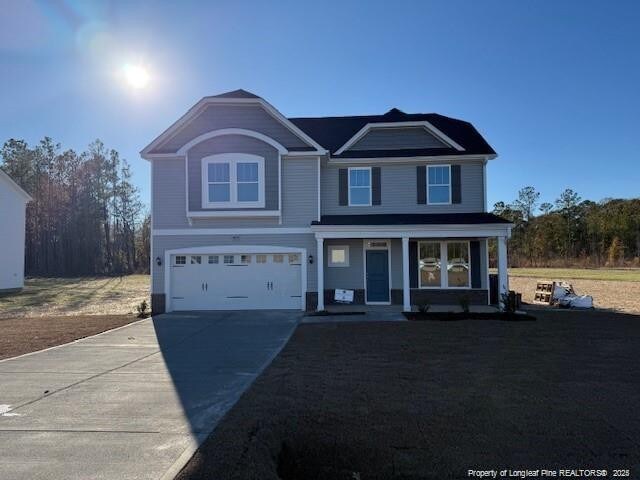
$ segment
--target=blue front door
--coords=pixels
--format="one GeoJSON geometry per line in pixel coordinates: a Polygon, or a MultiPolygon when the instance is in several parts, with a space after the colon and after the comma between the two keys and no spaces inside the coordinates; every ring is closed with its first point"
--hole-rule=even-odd
{"type": "Polygon", "coordinates": [[[389,275],[388,250],[366,250],[366,302],[389,302],[389,275]]]}

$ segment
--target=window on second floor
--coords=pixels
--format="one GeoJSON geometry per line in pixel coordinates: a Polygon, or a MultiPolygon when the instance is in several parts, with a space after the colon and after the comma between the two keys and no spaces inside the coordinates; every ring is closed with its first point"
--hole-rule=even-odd
{"type": "Polygon", "coordinates": [[[211,155],[202,159],[202,200],[203,208],[264,208],[265,179],[264,174],[264,158],[255,155],[236,153],[211,155]]]}
{"type": "Polygon", "coordinates": [[[349,206],[370,206],[372,202],[371,175],[371,167],[353,167],[349,169],[349,206]]]}
{"type": "Polygon", "coordinates": [[[427,204],[451,204],[451,169],[450,165],[436,165],[427,167],[427,204]]]}

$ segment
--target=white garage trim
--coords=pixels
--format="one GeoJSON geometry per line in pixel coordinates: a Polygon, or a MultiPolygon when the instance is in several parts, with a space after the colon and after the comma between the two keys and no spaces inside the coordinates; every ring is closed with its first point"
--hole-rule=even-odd
{"type": "Polygon", "coordinates": [[[305,248],[261,245],[221,245],[223,246],[195,247],[166,250],[164,257],[164,280],[165,308],[166,312],[172,312],[171,297],[171,256],[182,254],[232,254],[251,254],[272,253],[279,254],[296,253],[300,255],[301,265],[301,310],[306,310],[307,274],[307,252],[305,248]]]}

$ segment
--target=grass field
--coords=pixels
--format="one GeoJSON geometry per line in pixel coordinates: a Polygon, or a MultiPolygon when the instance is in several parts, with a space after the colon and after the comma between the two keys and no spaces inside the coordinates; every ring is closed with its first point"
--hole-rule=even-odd
{"type": "Polygon", "coordinates": [[[121,277],[46,278],[30,278],[25,281],[25,287],[21,292],[0,296],[0,318],[54,316],[77,315],[121,315],[135,312],[135,307],[145,298],[149,303],[149,287],[150,279],[148,275],[129,275],[121,277]]]}
{"type": "Polygon", "coordinates": [[[640,282],[640,269],[629,268],[625,269],[591,269],[569,268],[509,268],[509,275],[512,277],[532,277],[544,279],[563,279],[568,278],[575,279],[596,280],[615,281],[640,282]]]}

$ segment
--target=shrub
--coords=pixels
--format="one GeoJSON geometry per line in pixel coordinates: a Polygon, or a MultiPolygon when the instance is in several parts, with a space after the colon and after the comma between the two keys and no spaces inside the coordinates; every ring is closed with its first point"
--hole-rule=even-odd
{"type": "Polygon", "coordinates": [[[138,313],[138,318],[146,318],[149,314],[149,308],[148,304],[146,300],[143,300],[140,304],[136,306],[136,309],[138,313]]]}
{"type": "Polygon", "coordinates": [[[470,305],[470,299],[468,295],[463,295],[459,297],[459,303],[464,313],[469,313],[470,305]]]}
{"type": "Polygon", "coordinates": [[[423,314],[428,312],[430,308],[430,304],[426,303],[424,303],[418,305],[418,311],[423,314]]]}

